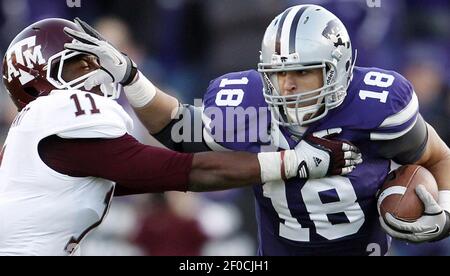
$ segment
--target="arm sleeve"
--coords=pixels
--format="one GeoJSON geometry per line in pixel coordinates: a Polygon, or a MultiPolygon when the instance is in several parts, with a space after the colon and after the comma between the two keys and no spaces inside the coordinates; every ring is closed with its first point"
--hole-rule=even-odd
{"type": "Polygon", "coordinates": [[[427,126],[425,121],[419,113],[418,118],[412,129],[402,136],[398,138],[392,140],[382,141],[375,141],[378,145],[378,151],[381,156],[388,159],[392,159],[396,162],[400,164],[412,164],[416,162],[420,159],[424,152],[428,141],[428,133],[427,126]]]}
{"type": "Polygon", "coordinates": [[[204,139],[203,135],[202,110],[201,108],[188,105],[182,105],[172,121],[161,131],[153,136],[161,143],[168,148],[180,152],[191,152],[189,153],[212,151],[207,145],[204,139]]]}
{"type": "Polygon", "coordinates": [[[64,139],[55,135],[43,139],[39,145],[39,153],[43,161],[51,168],[59,173],[74,177],[86,177],[90,176],[103,178],[116,182],[121,195],[162,192],[167,191],[187,191],[190,171],[192,166],[193,155],[179,153],[168,150],[141,144],[129,134],[115,139],[64,139]]]}
{"type": "Polygon", "coordinates": [[[428,135],[427,126],[419,111],[419,100],[410,81],[400,74],[392,71],[379,71],[386,73],[385,75],[393,78],[393,84],[384,91],[385,88],[380,88],[384,93],[388,93],[385,103],[377,101],[372,101],[378,105],[372,111],[378,122],[377,127],[371,130],[370,137],[374,144],[379,155],[384,158],[391,159],[400,164],[413,164],[422,157],[428,141],[428,135]]]}

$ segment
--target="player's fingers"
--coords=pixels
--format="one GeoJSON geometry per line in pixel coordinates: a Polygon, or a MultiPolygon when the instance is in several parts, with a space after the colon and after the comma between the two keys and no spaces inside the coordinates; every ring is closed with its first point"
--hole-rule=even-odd
{"type": "Polygon", "coordinates": [[[354,166],[348,166],[350,167],[345,167],[341,169],[341,171],[340,175],[347,175],[351,173],[356,167],[354,166]]]}
{"type": "Polygon", "coordinates": [[[410,239],[412,235],[411,234],[403,233],[397,231],[393,229],[388,225],[386,223],[382,217],[380,215],[379,220],[379,221],[384,231],[387,232],[388,235],[395,238],[400,239],[408,240],[409,237],[410,239]]]}
{"type": "Polygon", "coordinates": [[[114,80],[110,74],[103,70],[98,70],[94,75],[90,77],[86,80],[84,85],[85,89],[89,91],[89,90],[102,84],[112,83],[115,81],[114,80]]]}
{"type": "Polygon", "coordinates": [[[96,56],[99,59],[100,65],[108,64],[109,63],[116,64],[120,64],[120,60],[114,55],[110,55],[106,49],[105,47],[90,45],[82,43],[66,43],[65,45],[65,49],[74,51],[87,54],[96,56]]]}
{"type": "Polygon", "coordinates": [[[434,227],[436,226],[430,226],[426,225],[416,222],[408,222],[399,220],[394,217],[389,213],[386,213],[386,222],[390,225],[397,229],[408,232],[415,233],[420,233],[430,231],[436,228],[434,227]]]}
{"type": "Polygon", "coordinates": [[[101,52],[98,46],[91,45],[80,43],[66,43],[64,46],[65,49],[79,52],[93,55],[98,56],[101,52]]]}
{"type": "Polygon", "coordinates": [[[354,165],[358,165],[362,163],[364,161],[361,159],[348,159],[350,160],[345,160],[345,167],[353,166],[354,165]]]}
{"type": "Polygon", "coordinates": [[[94,37],[93,37],[86,33],[80,32],[66,27],[63,29],[66,34],[75,39],[83,43],[93,45],[98,45],[99,41],[99,40],[94,37]]]}
{"type": "Polygon", "coordinates": [[[425,208],[425,212],[431,215],[434,214],[439,214],[443,211],[442,210],[436,201],[433,197],[431,193],[428,192],[424,185],[418,185],[416,188],[416,193],[421,200],[424,204],[425,208]]]}
{"type": "Polygon", "coordinates": [[[90,25],[79,18],[77,16],[74,21],[78,26],[81,29],[86,33],[98,39],[98,40],[102,40],[105,41],[105,40],[101,34],[91,26],[90,25]]]}
{"type": "Polygon", "coordinates": [[[345,151],[353,151],[359,153],[360,153],[360,152],[359,148],[352,144],[351,142],[345,141],[346,142],[342,142],[342,149],[345,151]]]}
{"type": "Polygon", "coordinates": [[[362,157],[363,156],[359,153],[351,151],[345,151],[344,154],[344,159],[361,159],[362,157]]]}
{"type": "Polygon", "coordinates": [[[394,228],[399,230],[404,231],[412,232],[412,223],[409,223],[401,221],[393,217],[390,213],[386,213],[385,218],[386,224],[394,228]]]}
{"type": "Polygon", "coordinates": [[[89,91],[93,88],[99,86],[101,83],[101,81],[98,75],[96,74],[93,76],[92,76],[85,81],[84,88],[88,91],[89,91]]]}
{"type": "Polygon", "coordinates": [[[342,150],[347,151],[351,151],[358,152],[358,151],[357,147],[352,145],[348,143],[344,143],[346,142],[342,143],[342,150]]]}

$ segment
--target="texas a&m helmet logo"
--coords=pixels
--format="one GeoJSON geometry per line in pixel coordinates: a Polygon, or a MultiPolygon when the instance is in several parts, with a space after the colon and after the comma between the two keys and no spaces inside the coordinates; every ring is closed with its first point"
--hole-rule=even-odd
{"type": "Polygon", "coordinates": [[[42,54],[42,49],[41,45],[36,45],[36,36],[32,36],[22,40],[16,43],[9,48],[6,54],[6,63],[7,61],[6,75],[5,73],[8,82],[12,82],[13,78],[18,78],[21,84],[24,85],[36,78],[36,74],[33,74],[33,68],[47,63],[42,54]]]}

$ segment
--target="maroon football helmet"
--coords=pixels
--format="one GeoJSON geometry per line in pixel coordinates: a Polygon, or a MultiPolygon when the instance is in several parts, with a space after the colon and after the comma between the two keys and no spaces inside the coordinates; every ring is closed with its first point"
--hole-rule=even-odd
{"type": "Polygon", "coordinates": [[[66,35],[63,30],[65,26],[75,30],[81,30],[77,25],[67,20],[61,19],[53,18],[43,20],[35,23],[26,28],[13,40],[6,53],[3,60],[3,82],[8,92],[19,111],[32,101],[38,97],[48,95],[52,90],[59,89],[77,89],[83,86],[86,79],[95,72],[92,72],[84,75],[74,80],[65,81],[62,77],[62,71],[65,61],[76,56],[82,54],[77,52],[65,50],[63,44],[72,42],[72,38],[66,35]]]}

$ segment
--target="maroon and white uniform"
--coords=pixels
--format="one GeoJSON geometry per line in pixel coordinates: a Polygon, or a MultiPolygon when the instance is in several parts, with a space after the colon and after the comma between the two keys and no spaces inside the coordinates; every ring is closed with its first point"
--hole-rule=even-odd
{"type": "Polygon", "coordinates": [[[69,255],[75,252],[81,239],[91,230],[99,225],[107,213],[116,184],[121,194],[132,194],[173,190],[186,191],[189,173],[192,162],[192,155],[184,155],[140,144],[128,134],[133,126],[132,120],[120,105],[110,99],[78,90],[55,90],[48,96],[38,98],[29,104],[19,113],[10,130],[0,158],[0,255],[69,255]]]}

